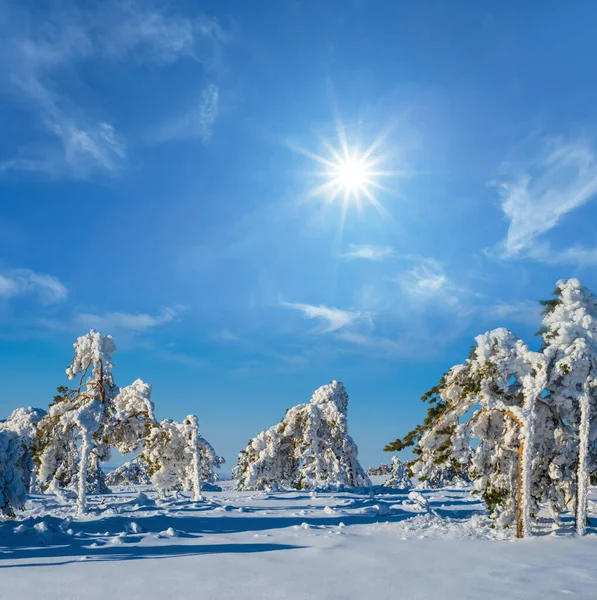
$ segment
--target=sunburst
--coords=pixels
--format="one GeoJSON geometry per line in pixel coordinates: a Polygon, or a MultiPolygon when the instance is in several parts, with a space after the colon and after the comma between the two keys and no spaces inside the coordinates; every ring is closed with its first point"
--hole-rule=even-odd
{"type": "Polygon", "coordinates": [[[348,143],[345,126],[338,120],[337,127],[337,145],[335,146],[328,140],[321,140],[326,154],[320,154],[294,146],[295,150],[322,165],[323,169],[314,172],[314,175],[325,179],[323,183],[315,186],[308,194],[309,198],[321,198],[327,203],[340,202],[342,209],[342,220],[344,220],[348,207],[354,205],[360,211],[366,203],[373,207],[381,214],[388,217],[389,213],[378,199],[377,191],[388,191],[381,183],[382,178],[398,175],[398,172],[380,169],[381,165],[386,159],[380,152],[381,145],[385,137],[385,133],[378,135],[372,143],[363,150],[357,143],[348,143]]]}

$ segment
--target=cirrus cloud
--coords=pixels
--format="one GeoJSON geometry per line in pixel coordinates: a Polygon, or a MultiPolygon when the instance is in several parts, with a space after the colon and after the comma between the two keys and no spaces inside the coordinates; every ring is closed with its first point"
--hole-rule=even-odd
{"type": "Polygon", "coordinates": [[[53,304],[66,300],[68,294],[68,290],[57,278],[50,275],[37,273],[27,269],[18,269],[0,273],[0,298],[11,299],[18,296],[29,295],[34,295],[43,304],[53,304]]]}

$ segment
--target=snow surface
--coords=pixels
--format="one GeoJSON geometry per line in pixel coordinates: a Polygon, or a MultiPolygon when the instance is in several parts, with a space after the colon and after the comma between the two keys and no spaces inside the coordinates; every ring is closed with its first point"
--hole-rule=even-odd
{"type": "Polygon", "coordinates": [[[575,535],[571,516],[566,513],[563,525],[555,530],[546,518],[535,531],[533,539],[513,540],[513,532],[493,528],[484,507],[466,488],[410,492],[379,487],[341,492],[232,492],[230,482],[222,482],[223,492],[205,492],[203,502],[193,502],[182,493],[162,501],[144,486],[123,488],[110,495],[88,495],[88,515],[75,515],[74,508],[51,496],[32,496],[20,517],[0,523],[0,598],[43,600],[126,598],[132,600],[193,599],[309,599],[318,600],[378,598],[485,600],[578,598],[595,599],[597,587],[597,488],[589,489],[589,514],[594,520],[583,539],[575,535]]]}

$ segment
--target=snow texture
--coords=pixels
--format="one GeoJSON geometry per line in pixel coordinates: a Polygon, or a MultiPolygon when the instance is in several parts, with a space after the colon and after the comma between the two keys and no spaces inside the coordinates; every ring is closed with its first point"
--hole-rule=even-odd
{"type": "Polygon", "coordinates": [[[408,474],[406,466],[400,461],[398,457],[394,456],[391,461],[390,476],[384,484],[384,486],[396,489],[405,490],[409,489],[413,486],[408,474]]]}
{"type": "MultiPolygon", "coordinates": [[[[137,491],[90,497],[88,514],[73,517],[71,507],[60,505],[53,496],[33,496],[18,519],[0,523],[0,597],[23,600],[104,599],[150,600],[196,597],[198,589],[202,598],[257,600],[268,598],[284,600],[360,600],[365,597],[460,600],[559,600],[566,597],[593,600],[597,586],[597,529],[591,524],[584,539],[575,535],[573,514],[565,512],[562,525],[553,529],[542,509],[536,538],[515,542],[511,531],[494,527],[482,501],[465,489],[420,490],[415,497],[398,490],[381,488],[359,492],[235,492],[228,489],[220,493],[203,492],[206,501],[194,504],[186,495],[160,500],[153,492],[137,491]]],[[[589,489],[589,515],[594,523],[597,506],[596,489],[589,489]]]]}
{"type": "Polygon", "coordinates": [[[281,422],[252,439],[246,449],[239,454],[237,467],[232,470],[238,490],[283,489],[330,489],[345,486],[361,487],[372,485],[357,459],[358,448],[347,432],[347,417],[348,395],[342,383],[334,381],[315,390],[309,404],[302,404],[289,409],[281,422]]]}
{"type": "Polygon", "coordinates": [[[22,438],[15,432],[3,429],[0,433],[0,512],[5,515],[14,515],[15,511],[21,509],[25,503],[31,477],[31,461],[27,447],[22,438]]]}
{"type": "Polygon", "coordinates": [[[217,478],[212,471],[225,461],[216,455],[209,443],[199,435],[197,419],[194,415],[190,415],[181,423],[166,419],[152,426],[145,440],[141,457],[147,465],[146,470],[154,487],[161,497],[175,491],[192,491],[196,500],[201,498],[201,480],[212,484],[217,478]]]}

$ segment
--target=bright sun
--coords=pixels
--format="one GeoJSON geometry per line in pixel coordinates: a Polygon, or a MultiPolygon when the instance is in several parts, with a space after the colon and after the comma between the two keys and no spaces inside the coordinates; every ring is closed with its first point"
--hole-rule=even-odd
{"type": "Polygon", "coordinates": [[[356,155],[349,155],[335,164],[333,169],[326,173],[331,179],[333,186],[339,188],[346,193],[358,195],[370,182],[370,171],[366,162],[360,157],[356,155]]]}
{"type": "Polygon", "coordinates": [[[360,210],[363,206],[363,202],[367,202],[385,216],[389,216],[386,210],[376,197],[375,192],[386,189],[379,183],[382,177],[395,175],[396,173],[379,169],[379,165],[383,161],[383,157],[376,154],[383,139],[383,135],[377,137],[371,145],[364,150],[359,149],[357,145],[349,146],[344,126],[338,122],[337,129],[339,145],[335,147],[326,140],[321,141],[327,153],[322,155],[297,147],[292,148],[317,162],[325,168],[313,174],[324,179],[323,183],[314,187],[309,194],[309,198],[322,197],[326,203],[341,201],[343,220],[349,205],[354,205],[360,210]]]}

